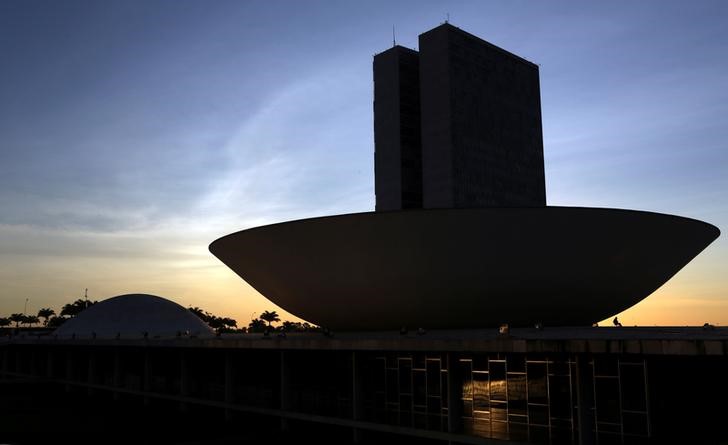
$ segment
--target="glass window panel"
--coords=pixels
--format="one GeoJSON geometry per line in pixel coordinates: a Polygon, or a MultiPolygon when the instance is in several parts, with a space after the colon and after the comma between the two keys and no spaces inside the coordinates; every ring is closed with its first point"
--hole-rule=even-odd
{"type": "Polygon", "coordinates": [[[549,363],[549,374],[558,375],[569,375],[570,371],[569,369],[569,365],[568,361],[564,360],[558,360],[549,363]]]}
{"type": "Polygon", "coordinates": [[[518,414],[525,415],[527,406],[526,381],[526,374],[514,374],[508,373],[508,379],[507,390],[508,396],[509,410],[511,414],[518,414]]]}
{"type": "Polygon", "coordinates": [[[488,411],[489,407],[489,392],[488,373],[473,373],[473,392],[474,410],[488,411]]]}
{"type": "MultiPolygon", "coordinates": [[[[528,424],[521,422],[515,422],[511,421],[508,426],[509,428],[509,435],[508,440],[513,441],[526,442],[528,439],[528,424]]],[[[516,416],[514,419],[518,417],[516,416]]]]}
{"type": "Polygon", "coordinates": [[[490,411],[474,411],[473,416],[474,418],[482,420],[486,420],[490,421],[491,417],[490,411]]]}
{"type": "Polygon", "coordinates": [[[548,404],[548,394],[546,374],[546,367],[545,363],[529,363],[527,368],[528,388],[528,401],[532,403],[539,403],[548,404]]]}
{"type": "Polygon", "coordinates": [[[491,424],[489,420],[475,420],[473,423],[473,434],[478,436],[485,437],[491,437],[491,424]]]}
{"type": "Polygon", "coordinates": [[[637,435],[646,436],[648,432],[647,422],[648,422],[647,416],[645,414],[633,413],[629,413],[623,412],[622,416],[624,432],[626,434],[632,434],[637,435]]]}
{"type": "Polygon", "coordinates": [[[387,369],[387,379],[386,383],[387,387],[386,394],[387,392],[387,401],[397,403],[399,394],[398,389],[398,374],[396,369],[387,369]]]}
{"type": "Polygon", "coordinates": [[[441,408],[441,402],[439,397],[428,397],[427,404],[427,412],[429,413],[436,414],[440,414],[441,408]]]}
{"type": "Polygon", "coordinates": [[[525,372],[526,363],[526,359],[524,355],[508,355],[507,358],[507,372],[525,372]]]}
{"type": "Polygon", "coordinates": [[[441,396],[443,408],[447,408],[448,392],[448,383],[447,381],[448,375],[447,371],[443,371],[442,373],[441,371],[441,396]]]}
{"type": "Polygon", "coordinates": [[[460,361],[460,380],[462,383],[462,398],[472,398],[473,396],[472,368],[472,362],[468,361],[460,361]]]}
{"type": "Polygon", "coordinates": [[[473,404],[471,400],[462,400],[462,416],[465,417],[473,417],[473,404]]]}
{"type": "Polygon", "coordinates": [[[411,360],[399,360],[399,392],[408,394],[412,393],[412,372],[411,367],[412,363],[411,360]]]}
{"type": "Polygon", "coordinates": [[[435,430],[442,430],[442,416],[440,415],[429,414],[427,417],[428,427],[428,429],[435,430]]]}
{"type": "Polygon", "coordinates": [[[428,415],[424,414],[415,413],[413,416],[413,426],[414,428],[423,429],[427,429],[427,416],[428,415]]]}
{"type": "Polygon", "coordinates": [[[470,434],[475,434],[474,427],[474,423],[472,419],[467,419],[463,418],[461,423],[462,431],[465,434],[472,435],[470,434]]]}
{"type": "Polygon", "coordinates": [[[473,370],[480,371],[488,371],[488,359],[486,355],[482,354],[478,354],[473,356],[473,370]]]}
{"type": "Polygon", "coordinates": [[[413,371],[413,391],[414,403],[418,405],[426,405],[426,373],[423,371],[413,371]]]}
{"type": "Polygon", "coordinates": [[[529,441],[533,443],[549,443],[549,431],[548,427],[536,426],[529,426],[529,441]]]}
{"type": "Polygon", "coordinates": [[[500,421],[491,421],[491,437],[496,439],[509,440],[508,429],[508,423],[500,421]]]}
{"type": "Polygon", "coordinates": [[[616,358],[608,357],[594,357],[594,376],[618,376],[618,371],[617,367],[618,365],[618,361],[616,358]]]}
{"type": "Polygon", "coordinates": [[[385,383],[386,379],[385,366],[385,358],[379,358],[374,361],[372,369],[372,373],[375,377],[373,381],[375,385],[375,390],[384,392],[386,388],[385,383]]]}
{"type": "Polygon", "coordinates": [[[571,395],[570,380],[568,376],[549,376],[549,404],[552,417],[569,418],[571,417],[571,408],[570,403],[571,395]]]}
{"type": "Polygon", "coordinates": [[[507,403],[491,402],[490,410],[491,414],[491,419],[494,420],[507,421],[507,403]]]}
{"type": "Polygon", "coordinates": [[[507,401],[507,388],[505,366],[505,362],[498,362],[490,361],[490,396],[491,400],[496,400],[507,401]]]}
{"type": "Polygon", "coordinates": [[[620,366],[620,373],[622,396],[622,409],[626,410],[641,411],[646,411],[646,396],[645,389],[644,368],[641,364],[637,365],[631,364],[627,365],[624,364],[620,366]]]}
{"type": "Polygon", "coordinates": [[[550,434],[551,434],[551,443],[560,445],[565,444],[575,443],[574,433],[570,427],[553,427],[553,422],[550,434]]]}
{"type": "Polygon", "coordinates": [[[425,369],[425,354],[421,353],[417,353],[413,355],[413,368],[421,369],[425,369]]]}
{"type": "Polygon", "coordinates": [[[549,425],[549,411],[547,406],[537,406],[529,405],[528,409],[529,423],[537,425],[549,425]]]}
{"type": "Polygon", "coordinates": [[[597,422],[597,427],[600,432],[619,433],[621,433],[621,426],[622,425],[613,423],[605,422],[597,422]]]}
{"type": "Polygon", "coordinates": [[[412,397],[407,395],[401,395],[399,401],[399,407],[400,411],[408,411],[406,412],[412,411],[413,406],[412,405],[412,397]]]}
{"type": "Polygon", "coordinates": [[[440,360],[427,360],[427,395],[430,396],[436,395],[440,396],[440,360]]]}
{"type": "Polygon", "coordinates": [[[599,445],[622,445],[621,435],[614,433],[604,433],[600,432],[597,436],[599,445]]]}
{"type": "Polygon", "coordinates": [[[600,422],[605,422],[620,423],[619,389],[619,381],[614,378],[603,378],[595,377],[596,420],[600,422]]]}

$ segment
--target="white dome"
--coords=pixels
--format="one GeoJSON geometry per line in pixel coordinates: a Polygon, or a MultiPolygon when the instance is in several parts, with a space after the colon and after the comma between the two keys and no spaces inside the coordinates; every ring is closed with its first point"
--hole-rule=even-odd
{"type": "Polygon", "coordinates": [[[107,299],[95,304],[84,310],[77,316],[69,320],[54,331],[54,335],[61,337],[92,338],[143,338],[146,334],[149,338],[160,337],[172,337],[180,335],[208,336],[214,334],[210,327],[187,309],[172,301],[156,296],[144,294],[128,294],[107,299]]]}

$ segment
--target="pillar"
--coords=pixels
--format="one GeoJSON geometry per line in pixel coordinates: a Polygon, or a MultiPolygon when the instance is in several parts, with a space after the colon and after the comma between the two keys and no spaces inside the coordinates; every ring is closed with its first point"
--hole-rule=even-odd
{"type": "MultiPolygon", "coordinates": [[[[283,411],[289,411],[292,407],[291,399],[290,376],[290,368],[289,357],[287,356],[288,352],[284,350],[280,350],[280,409],[283,411]]],[[[284,418],[281,418],[281,431],[288,431],[289,427],[288,419],[284,418]]]]}
{"type": "MultiPolygon", "coordinates": [[[[180,354],[180,396],[185,397],[189,396],[189,372],[187,358],[187,354],[184,350],[180,354]]],[[[179,407],[181,411],[187,411],[188,406],[186,402],[181,402],[179,407]]]]}
{"type": "MultiPolygon", "coordinates": [[[[87,378],[87,383],[91,384],[95,384],[96,366],[96,357],[92,349],[89,353],[88,363],[87,378]]],[[[87,394],[92,395],[94,391],[92,387],[88,386],[87,389],[87,394]]]]}
{"type": "MultiPolygon", "coordinates": [[[[66,382],[69,382],[73,380],[73,360],[72,353],[67,348],[65,356],[65,378],[66,382]]],[[[64,388],[66,392],[71,392],[71,386],[69,383],[66,383],[64,388]]]]}
{"type": "Polygon", "coordinates": [[[454,433],[460,432],[461,428],[462,408],[462,384],[458,367],[459,359],[457,353],[447,353],[447,405],[448,409],[447,422],[447,432],[454,433]]]}
{"type": "Polygon", "coordinates": [[[145,394],[143,398],[143,402],[145,406],[150,404],[150,398],[148,394],[152,391],[151,379],[152,375],[151,360],[149,352],[146,346],[143,353],[143,364],[142,387],[145,394]]]}
{"type": "MultiPolygon", "coordinates": [[[[234,404],[234,382],[233,361],[230,350],[225,352],[224,371],[224,400],[226,404],[234,404]]],[[[232,418],[232,410],[229,408],[225,408],[225,419],[229,422],[232,418]]]]}
{"type": "Polygon", "coordinates": [[[596,442],[593,428],[595,424],[594,412],[591,408],[594,404],[594,396],[591,372],[589,364],[589,357],[579,353],[576,357],[576,382],[578,413],[578,443],[581,445],[594,445],[596,442]]]}
{"type": "MultiPolygon", "coordinates": [[[[121,388],[121,360],[120,353],[118,347],[114,349],[113,368],[113,372],[112,376],[113,384],[114,388],[121,388]]],[[[116,389],[113,393],[113,400],[119,400],[120,394],[116,389]]]]}
{"type": "MultiPolygon", "coordinates": [[[[358,357],[357,351],[352,351],[351,354],[352,380],[352,420],[362,420],[364,415],[363,402],[363,391],[362,368],[361,357],[358,357]]],[[[362,442],[362,431],[358,428],[354,427],[353,430],[353,442],[358,443],[362,442]]]]}

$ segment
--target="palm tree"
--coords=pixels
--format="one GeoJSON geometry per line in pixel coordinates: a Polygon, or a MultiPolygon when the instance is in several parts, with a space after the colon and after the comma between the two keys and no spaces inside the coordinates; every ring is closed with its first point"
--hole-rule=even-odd
{"type": "Polygon", "coordinates": [[[237,321],[231,318],[226,317],[222,317],[221,322],[223,326],[223,329],[232,330],[233,328],[237,328],[237,321]]]}
{"type": "Polygon", "coordinates": [[[48,322],[47,327],[52,328],[57,328],[63,324],[69,318],[57,316],[53,316],[48,322]]]}
{"type": "Polygon", "coordinates": [[[277,322],[280,321],[279,315],[278,315],[276,311],[265,311],[260,315],[260,319],[261,319],[268,322],[268,327],[270,328],[273,322],[277,322]]]}
{"type": "Polygon", "coordinates": [[[248,326],[248,331],[252,333],[253,332],[261,332],[265,331],[267,327],[265,321],[259,318],[256,318],[251,321],[248,326]]]}
{"type": "Polygon", "coordinates": [[[24,314],[20,313],[13,313],[9,318],[10,321],[16,323],[15,327],[18,328],[20,323],[24,323],[25,318],[24,314]]]}
{"type": "Polygon", "coordinates": [[[96,303],[96,301],[92,302],[84,299],[77,299],[75,302],[64,305],[61,311],[60,315],[74,317],[82,311],[87,308],[96,303]]]}
{"type": "Polygon", "coordinates": [[[39,323],[40,321],[38,317],[34,315],[24,315],[23,317],[23,321],[21,321],[22,324],[31,325],[39,323]]]}
{"type": "Polygon", "coordinates": [[[44,319],[44,326],[48,327],[48,322],[49,318],[55,315],[55,311],[53,309],[49,308],[43,308],[38,311],[38,312],[37,316],[44,319]]]}
{"type": "Polygon", "coordinates": [[[188,310],[204,321],[207,322],[209,321],[209,314],[202,310],[201,308],[197,307],[189,307],[188,310]]]}

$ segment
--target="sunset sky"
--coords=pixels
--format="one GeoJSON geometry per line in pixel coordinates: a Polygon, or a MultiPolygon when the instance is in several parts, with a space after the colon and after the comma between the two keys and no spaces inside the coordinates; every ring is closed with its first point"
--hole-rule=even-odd
{"type": "Polygon", "coordinates": [[[632,208],[686,216],[715,224],[725,233],[653,295],[619,316],[624,325],[679,325],[711,323],[728,326],[728,93],[728,2],[552,2],[530,1],[471,2],[173,1],[3,1],[0,9],[0,317],[22,311],[28,298],[28,313],[81,298],[86,287],[95,301],[126,293],[150,293],[237,319],[241,326],[263,310],[276,310],[285,318],[294,318],[266,300],[208,252],[209,243],[225,234],[264,224],[314,216],[374,210],[372,83],[372,55],[391,47],[393,24],[398,45],[417,47],[417,35],[442,23],[449,13],[451,23],[540,65],[547,199],[549,205],[632,208]]]}

